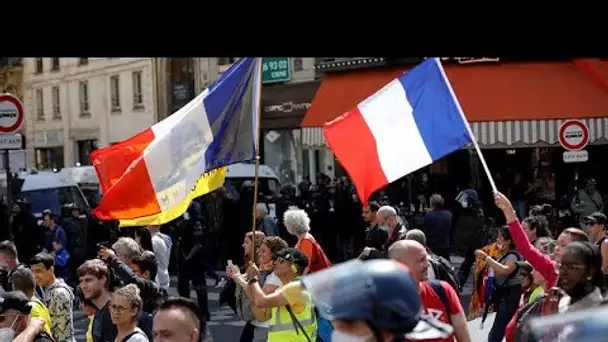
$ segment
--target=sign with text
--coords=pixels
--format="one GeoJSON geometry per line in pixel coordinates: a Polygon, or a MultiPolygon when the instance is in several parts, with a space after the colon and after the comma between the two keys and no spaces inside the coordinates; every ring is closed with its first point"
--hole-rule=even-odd
{"type": "Polygon", "coordinates": [[[270,58],[263,58],[262,73],[262,83],[269,83],[286,82],[291,80],[291,70],[290,59],[287,57],[274,57],[270,58]]]}
{"type": "Polygon", "coordinates": [[[564,163],[578,163],[587,162],[589,159],[588,151],[584,150],[580,150],[576,151],[567,151],[563,152],[563,159],[564,163]]]}
{"type": "Polygon", "coordinates": [[[24,115],[23,106],[21,102],[17,97],[10,94],[0,94],[0,133],[4,133],[9,134],[14,133],[21,128],[21,126],[24,120],[24,115]]]}
{"type": "Polygon", "coordinates": [[[19,134],[0,134],[0,150],[19,149],[23,148],[22,147],[22,136],[19,134]]]}

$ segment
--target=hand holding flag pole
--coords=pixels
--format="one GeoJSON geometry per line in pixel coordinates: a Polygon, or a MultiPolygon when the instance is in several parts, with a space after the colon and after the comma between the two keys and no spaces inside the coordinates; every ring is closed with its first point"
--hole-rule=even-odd
{"type": "Polygon", "coordinates": [[[450,93],[453,98],[459,112],[462,118],[465,123],[466,128],[471,138],[471,141],[478,155],[483,168],[487,176],[489,181],[492,188],[493,193],[498,192],[497,188],[488,167],[482,152],[479,146],[475,136],[473,133],[469,123],[467,120],[465,115],[446,74],[442,64],[439,58],[435,57],[434,59],[438,66],[440,71],[446,82],[450,93]]]}

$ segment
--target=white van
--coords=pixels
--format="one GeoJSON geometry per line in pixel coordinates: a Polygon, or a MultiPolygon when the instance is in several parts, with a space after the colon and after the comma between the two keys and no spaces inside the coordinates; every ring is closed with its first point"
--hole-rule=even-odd
{"type": "Polygon", "coordinates": [[[79,166],[75,167],[62,168],[59,172],[59,174],[72,179],[77,183],[91,207],[96,207],[101,199],[101,195],[99,181],[97,174],[93,166],[79,166]]]}
{"type": "MultiPolygon", "coordinates": [[[[259,192],[263,195],[258,199],[258,203],[262,203],[267,204],[269,215],[276,219],[276,207],[273,199],[280,193],[280,183],[279,178],[273,170],[268,165],[260,165],[259,168],[258,178],[259,182],[259,192]]],[[[225,187],[233,191],[239,192],[244,184],[253,184],[255,177],[255,163],[237,163],[228,166],[225,183],[225,187]]]]}
{"type": "MultiPolygon", "coordinates": [[[[40,217],[43,210],[48,209],[60,216],[63,205],[70,203],[74,203],[84,209],[89,209],[89,205],[78,185],[74,180],[59,173],[48,171],[31,171],[17,174],[17,178],[12,179],[15,198],[25,198],[29,203],[30,213],[36,217],[40,217]]],[[[4,186],[6,185],[6,179],[4,174],[0,179],[4,186]]]]}

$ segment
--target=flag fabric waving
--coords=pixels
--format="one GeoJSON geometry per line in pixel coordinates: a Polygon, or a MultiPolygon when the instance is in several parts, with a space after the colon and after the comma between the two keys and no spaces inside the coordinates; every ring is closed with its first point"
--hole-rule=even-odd
{"type": "Polygon", "coordinates": [[[191,199],[221,186],[226,172],[225,166],[238,162],[253,160],[256,154],[261,88],[261,58],[242,58],[218,78],[213,84],[189,103],[167,118],[133,137],[113,146],[100,149],[90,155],[98,175],[103,196],[99,206],[92,211],[100,220],[121,220],[128,225],[163,224],[182,214],[186,210],[191,199]]]}
{"type": "Polygon", "coordinates": [[[461,111],[441,64],[437,58],[430,58],[391,82],[352,109],[325,125],[324,132],[328,145],[351,177],[361,200],[365,203],[375,191],[394,181],[436,161],[471,142],[472,138],[466,119],[461,111]]]}

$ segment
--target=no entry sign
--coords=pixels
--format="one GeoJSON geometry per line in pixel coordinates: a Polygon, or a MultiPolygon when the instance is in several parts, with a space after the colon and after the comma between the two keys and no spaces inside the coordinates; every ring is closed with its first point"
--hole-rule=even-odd
{"type": "Polygon", "coordinates": [[[21,126],[24,120],[24,115],[23,106],[20,100],[16,97],[12,95],[8,94],[0,94],[0,134],[8,134],[16,132],[21,126]]]}
{"type": "Polygon", "coordinates": [[[581,150],[586,147],[589,141],[589,130],[586,124],[579,120],[567,120],[563,122],[559,129],[559,142],[566,150],[571,151],[577,151],[581,150]]]}

